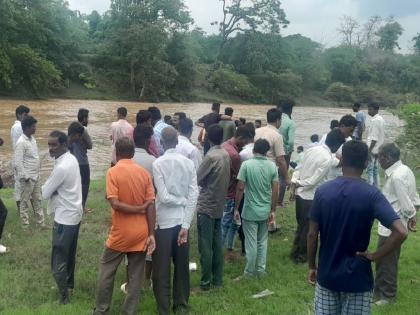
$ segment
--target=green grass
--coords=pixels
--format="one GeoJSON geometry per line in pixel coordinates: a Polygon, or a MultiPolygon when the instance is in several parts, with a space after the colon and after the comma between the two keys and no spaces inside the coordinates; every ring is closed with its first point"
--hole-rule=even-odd
{"type": "MultiPolygon", "coordinates": [[[[94,306],[98,266],[110,222],[110,208],[104,198],[104,180],[92,182],[88,206],[95,210],[84,217],[80,232],[76,271],[76,289],[70,305],[58,306],[55,285],[50,270],[51,231],[42,231],[33,226],[29,235],[23,233],[10,189],[1,191],[1,198],[10,210],[2,243],[10,247],[10,252],[0,257],[0,314],[88,314],[94,306]]],[[[294,265],[288,258],[295,227],[294,204],[284,209],[279,209],[278,214],[282,231],[269,238],[268,265],[268,276],[260,280],[244,280],[237,282],[232,280],[243,273],[244,259],[240,257],[237,262],[225,264],[224,288],[203,294],[192,294],[190,301],[192,309],[191,314],[236,314],[240,315],[251,314],[312,314],[313,288],[306,283],[307,265],[294,265]],[[276,292],[273,296],[258,300],[251,299],[251,295],[259,292],[266,289],[276,292]]],[[[373,314],[420,314],[420,258],[419,251],[420,233],[411,233],[403,248],[400,263],[398,302],[394,305],[373,309],[373,314]]],[[[125,279],[124,268],[120,266],[116,279],[111,314],[119,314],[124,297],[118,288],[125,279]]],[[[155,302],[151,290],[141,295],[140,314],[155,314],[155,302]]],[[[195,225],[191,231],[191,261],[199,262],[197,250],[196,232],[195,225]]],[[[191,287],[198,287],[200,272],[192,273],[191,287]]],[[[376,231],[374,228],[371,244],[372,248],[376,245],[376,231]]]]}

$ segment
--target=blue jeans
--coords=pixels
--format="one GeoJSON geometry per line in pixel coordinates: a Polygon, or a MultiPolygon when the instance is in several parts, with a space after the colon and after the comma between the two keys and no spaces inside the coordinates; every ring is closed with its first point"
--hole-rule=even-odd
{"type": "Polygon", "coordinates": [[[371,185],[373,185],[378,188],[379,188],[380,181],[379,178],[378,166],[378,162],[377,158],[371,158],[373,159],[369,161],[367,168],[368,183],[371,185]]]}
{"type": "Polygon", "coordinates": [[[239,227],[238,225],[234,223],[234,215],[235,203],[235,199],[227,199],[226,202],[223,215],[222,222],[222,241],[224,246],[226,240],[227,238],[227,248],[228,250],[232,250],[233,248],[235,237],[239,227]]]}

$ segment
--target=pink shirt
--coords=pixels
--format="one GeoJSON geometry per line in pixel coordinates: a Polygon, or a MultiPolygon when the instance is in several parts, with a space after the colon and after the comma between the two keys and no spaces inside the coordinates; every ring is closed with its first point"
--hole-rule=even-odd
{"type": "Polygon", "coordinates": [[[133,133],[134,129],[132,125],[126,120],[125,119],[121,119],[116,122],[111,123],[111,129],[112,151],[112,157],[111,159],[113,163],[116,163],[116,159],[115,144],[118,139],[125,137],[127,137],[133,140],[133,133]]]}

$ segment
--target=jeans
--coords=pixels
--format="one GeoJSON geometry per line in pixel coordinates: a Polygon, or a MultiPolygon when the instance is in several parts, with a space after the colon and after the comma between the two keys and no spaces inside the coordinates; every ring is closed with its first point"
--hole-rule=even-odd
{"type": "Polygon", "coordinates": [[[307,236],[309,229],[309,213],[313,200],[307,200],[303,199],[299,196],[296,196],[296,216],[297,226],[294,240],[290,256],[292,260],[296,263],[303,263],[307,261],[307,236]]]}
{"type": "Polygon", "coordinates": [[[370,185],[374,185],[375,187],[379,188],[380,182],[378,168],[378,160],[377,158],[373,158],[373,159],[369,161],[367,169],[368,182],[370,185]]]}
{"type": "Polygon", "coordinates": [[[253,221],[243,220],[243,226],[245,237],[246,259],[247,261],[244,273],[246,277],[247,276],[264,275],[266,271],[266,264],[268,233],[268,224],[267,220],[259,221],[253,221]]]}
{"type": "Polygon", "coordinates": [[[6,207],[0,198],[0,239],[1,239],[5,223],[8,211],[6,207]]]}
{"type": "Polygon", "coordinates": [[[235,201],[234,199],[227,199],[226,202],[223,215],[222,222],[222,244],[224,245],[227,239],[227,249],[229,250],[233,250],[234,241],[235,241],[236,232],[238,231],[239,227],[234,221],[234,217],[235,201]]]}
{"type": "Polygon", "coordinates": [[[82,191],[82,202],[83,208],[85,208],[87,199],[88,197],[90,182],[90,165],[88,164],[86,165],[79,165],[80,173],[81,177],[82,191]]]}

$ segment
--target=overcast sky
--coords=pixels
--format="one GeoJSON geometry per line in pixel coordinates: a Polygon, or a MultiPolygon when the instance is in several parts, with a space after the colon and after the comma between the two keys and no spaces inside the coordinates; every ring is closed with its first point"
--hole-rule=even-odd
{"type": "MultiPolygon", "coordinates": [[[[383,17],[394,16],[397,21],[402,25],[405,31],[403,35],[400,39],[400,45],[406,52],[412,45],[411,40],[416,34],[420,32],[420,0],[282,0],[282,6],[285,11],[290,24],[287,29],[283,30],[284,35],[299,33],[323,44],[327,46],[336,45],[339,41],[339,37],[336,30],[340,23],[340,20],[343,15],[349,15],[359,20],[364,21],[373,15],[379,15],[383,17]]],[[[213,33],[217,32],[217,26],[211,26],[210,23],[214,21],[220,20],[221,12],[221,2],[218,0],[185,0],[186,4],[189,8],[197,26],[209,33],[213,33]]],[[[110,0],[68,0],[71,9],[76,9],[86,13],[96,10],[101,13],[105,12],[109,7],[110,0]]]]}

